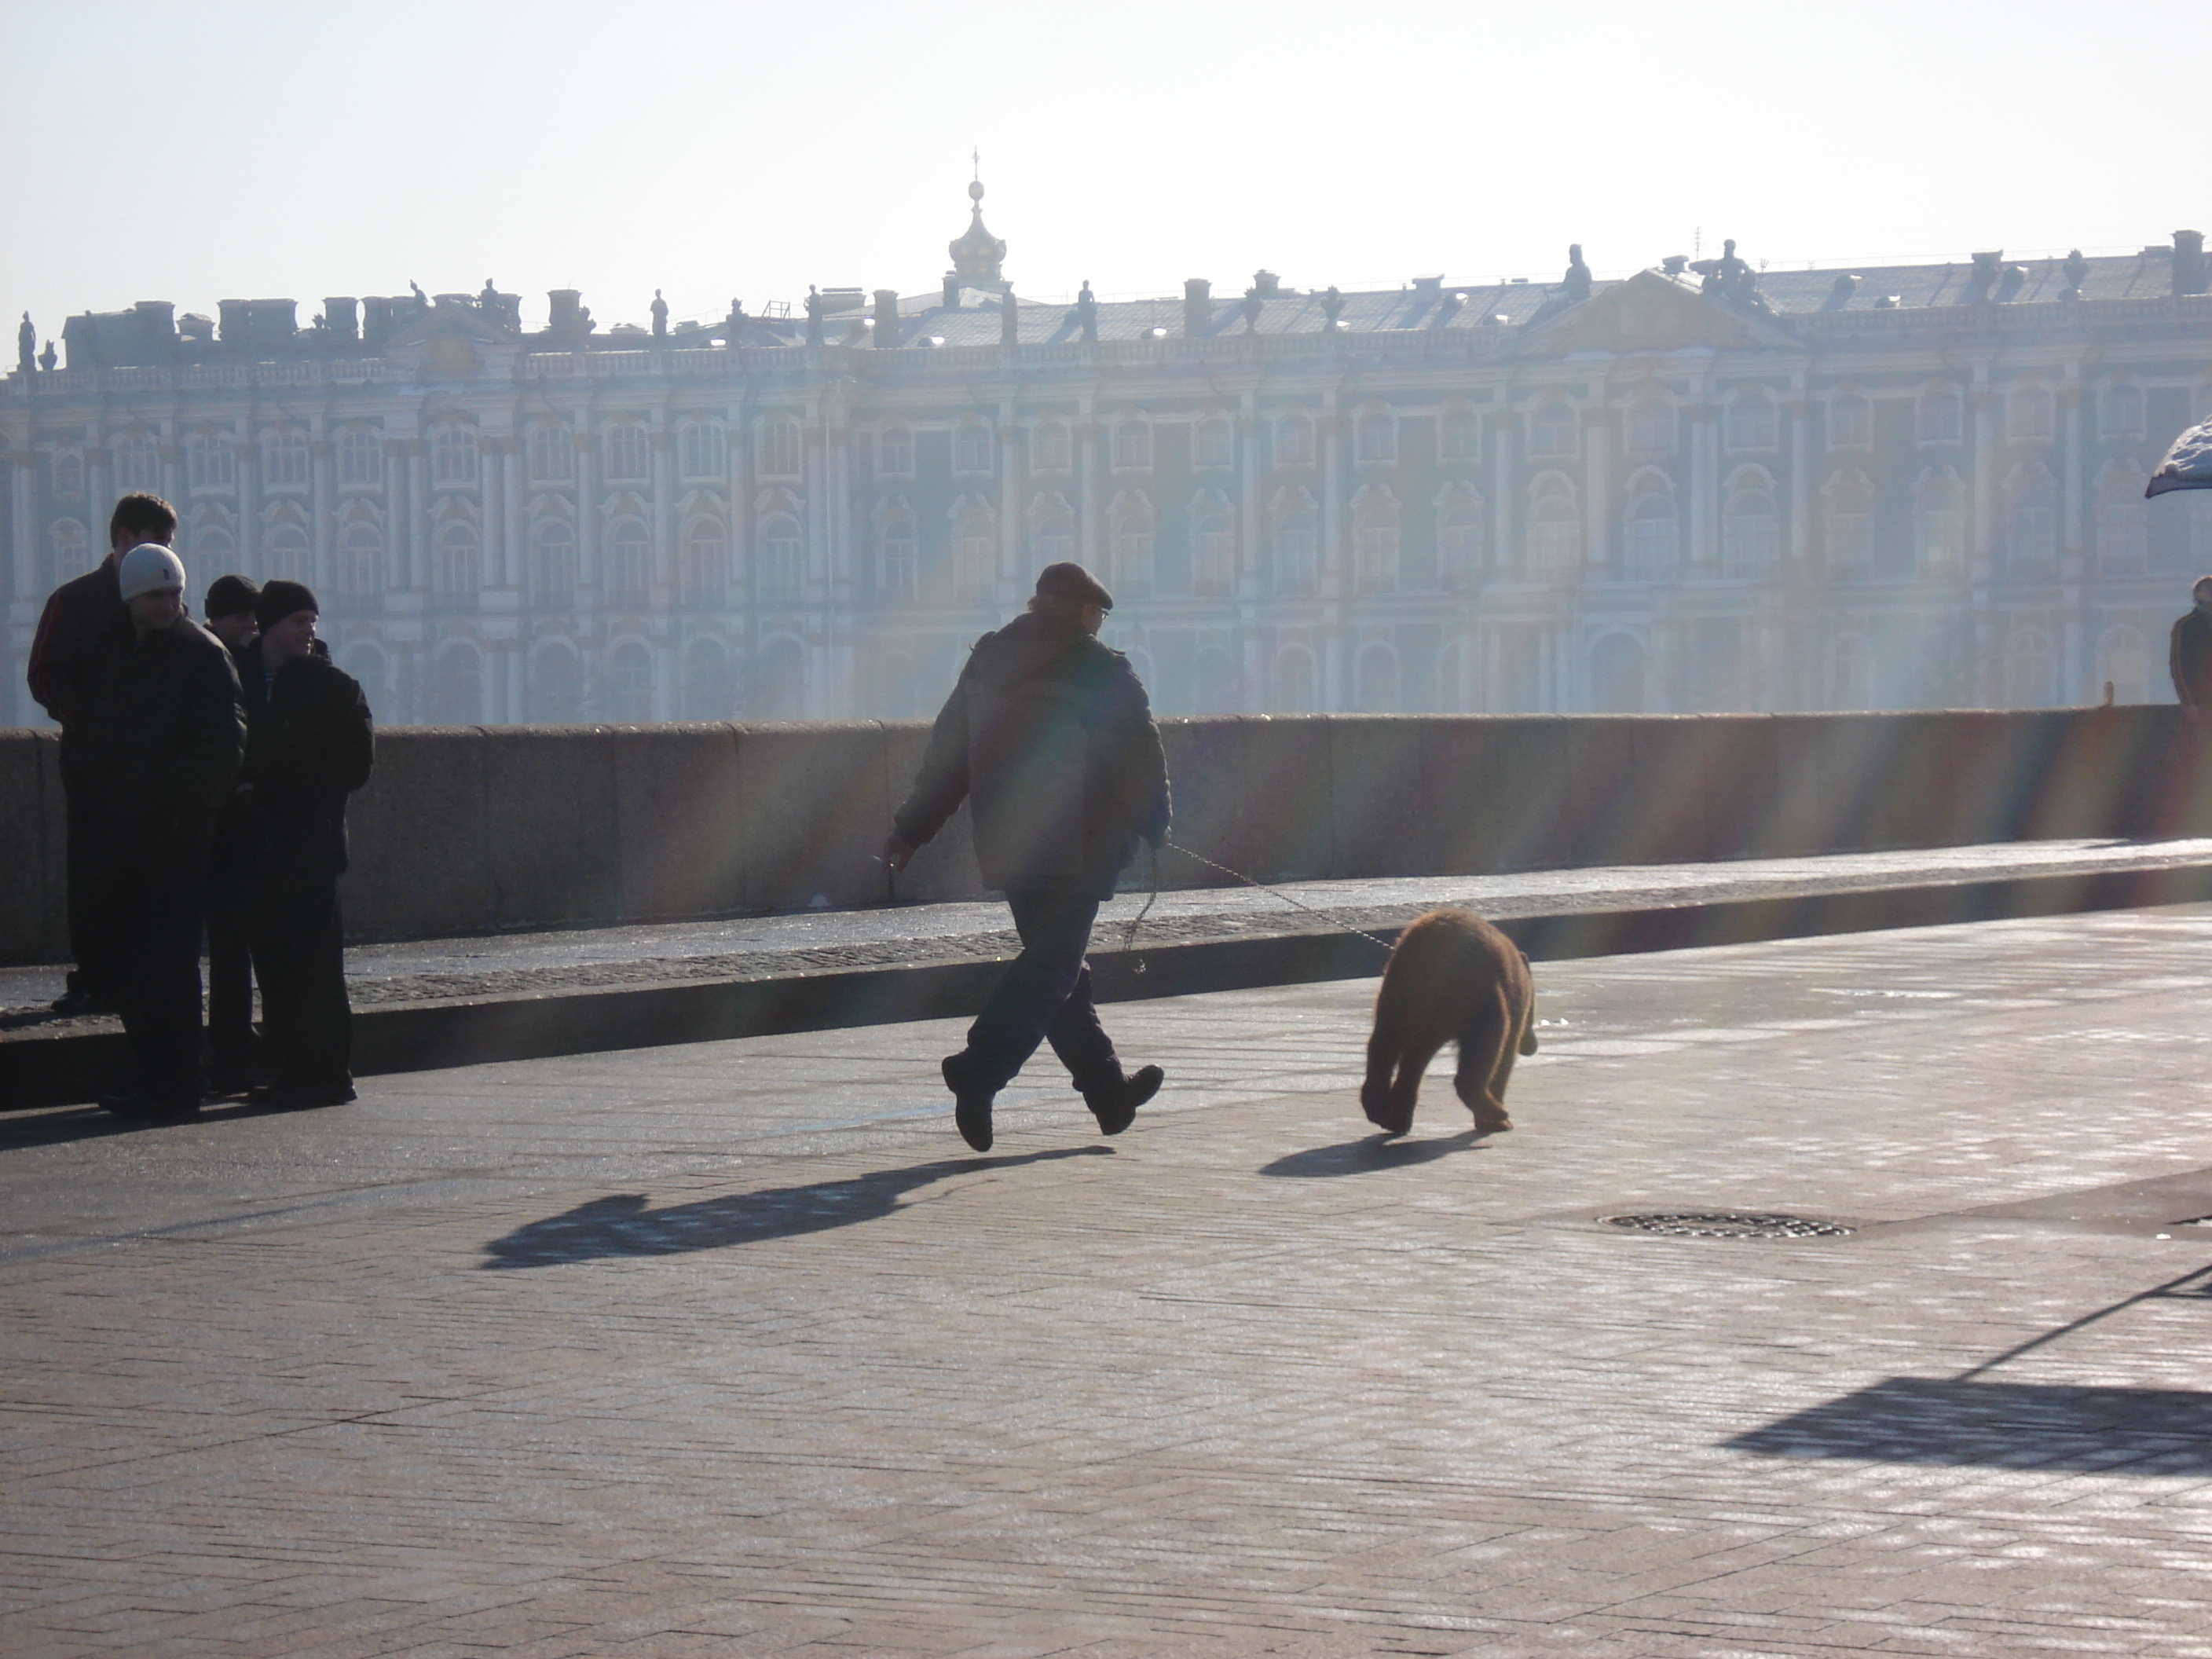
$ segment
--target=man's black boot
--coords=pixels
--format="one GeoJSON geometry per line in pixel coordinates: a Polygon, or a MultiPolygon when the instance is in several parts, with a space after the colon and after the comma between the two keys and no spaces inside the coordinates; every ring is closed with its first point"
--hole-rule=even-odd
{"type": "Polygon", "coordinates": [[[1098,1122],[1102,1133],[1109,1136],[1119,1134],[1129,1127],[1138,1109],[1155,1097],[1164,1081],[1164,1070],[1157,1065],[1147,1065],[1131,1076],[1116,1079],[1114,1082],[1083,1091],[1086,1102],[1098,1122]]]}
{"type": "Polygon", "coordinates": [[[941,1063],[941,1074],[956,1099],[956,1124],[964,1141],[976,1152],[988,1152],[993,1145],[992,1104],[996,1089],[987,1089],[971,1080],[968,1055],[965,1051],[946,1056],[941,1063]]]}

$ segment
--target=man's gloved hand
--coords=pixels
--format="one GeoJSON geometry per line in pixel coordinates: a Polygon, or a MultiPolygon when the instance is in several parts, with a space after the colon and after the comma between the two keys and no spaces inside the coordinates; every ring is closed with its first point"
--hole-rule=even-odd
{"type": "Polygon", "coordinates": [[[894,832],[886,840],[880,858],[893,874],[903,873],[918,849],[894,832]]]}

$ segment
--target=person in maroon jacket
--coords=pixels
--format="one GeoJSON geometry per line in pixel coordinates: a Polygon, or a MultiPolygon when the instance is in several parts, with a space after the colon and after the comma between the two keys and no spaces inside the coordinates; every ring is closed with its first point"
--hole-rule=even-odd
{"type": "Polygon", "coordinates": [[[74,964],[54,1012],[70,1016],[118,1011],[122,964],[116,960],[116,942],[100,918],[108,914],[93,890],[94,871],[84,797],[83,728],[93,692],[88,678],[98,644],[124,608],[117,574],[122,555],[140,544],[173,545],[179,521],[174,508],[157,495],[136,492],[119,498],[111,516],[111,555],[96,568],[64,583],[48,597],[29,653],[27,678],[31,694],[62,728],[60,758],[67,825],[65,849],[68,926],[74,964]]]}

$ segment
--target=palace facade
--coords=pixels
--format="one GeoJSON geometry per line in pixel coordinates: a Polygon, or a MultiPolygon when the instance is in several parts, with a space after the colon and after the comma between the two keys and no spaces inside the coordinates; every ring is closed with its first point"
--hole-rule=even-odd
{"type": "Polygon", "coordinates": [[[304,579],[322,596],[325,635],[386,721],[448,723],[915,715],[934,711],[971,640],[1018,611],[1040,565],[1073,556],[1099,571],[1118,598],[1106,637],[1132,655],[1162,712],[1758,710],[2062,703],[2165,697],[2165,630],[2212,559],[2212,493],[2143,499],[2146,476],[2175,433],[2212,410],[2212,311],[2202,237],[2185,231],[2136,255],[1761,273],[1729,252],[1596,283],[1576,251],[1563,281],[1473,286],[1426,276],[1386,292],[1299,291],[1262,271],[1244,292],[1043,306],[1017,295],[977,206],[939,289],[918,296],[842,289],[710,325],[598,328],[573,291],[554,293],[549,327],[526,333],[501,292],[330,301],[305,328],[292,301],[224,301],[213,321],[155,303],[68,321],[63,362],[26,331],[0,398],[0,509],[15,661],[4,715],[35,724],[20,669],[44,595],[100,556],[113,496],[151,488],[179,505],[194,598],[222,571],[304,579]]]}

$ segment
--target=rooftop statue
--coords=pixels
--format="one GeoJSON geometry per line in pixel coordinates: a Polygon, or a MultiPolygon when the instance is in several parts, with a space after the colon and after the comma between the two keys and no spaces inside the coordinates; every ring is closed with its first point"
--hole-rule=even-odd
{"type": "Polygon", "coordinates": [[[1571,302],[1586,300],[1591,295],[1593,283],[1592,274],[1583,259],[1582,244],[1574,244],[1570,246],[1570,261],[1563,280],[1562,290],[1564,296],[1571,302]]]}
{"type": "Polygon", "coordinates": [[[653,334],[657,337],[664,337],[667,335],[669,308],[662,296],[662,291],[657,288],[650,308],[653,334]]]}
{"type": "Polygon", "coordinates": [[[18,363],[19,372],[27,374],[33,371],[36,343],[36,331],[27,311],[19,326],[18,334],[18,363]]]}

